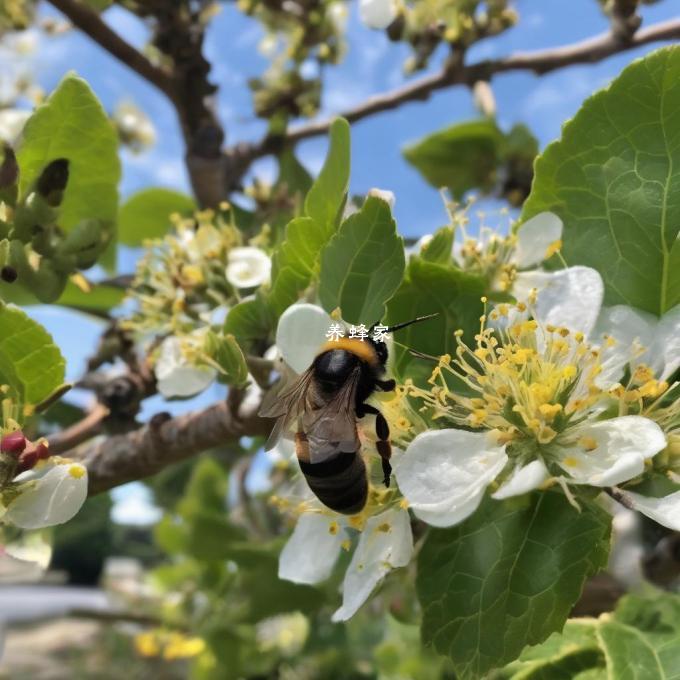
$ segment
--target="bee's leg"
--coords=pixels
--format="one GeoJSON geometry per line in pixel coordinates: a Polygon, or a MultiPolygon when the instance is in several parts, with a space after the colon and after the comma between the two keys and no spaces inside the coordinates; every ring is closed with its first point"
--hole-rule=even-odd
{"type": "Polygon", "coordinates": [[[386,392],[393,391],[396,386],[396,381],[393,379],[386,380],[380,380],[376,381],[376,384],[379,389],[386,392]]]}
{"type": "Polygon", "coordinates": [[[367,414],[376,415],[376,432],[378,439],[376,442],[376,448],[382,460],[382,468],[384,476],[383,482],[386,487],[390,487],[390,480],[392,469],[390,462],[391,454],[391,448],[389,427],[385,418],[379,410],[373,406],[368,404],[359,404],[357,408],[357,416],[360,418],[367,414]]]}

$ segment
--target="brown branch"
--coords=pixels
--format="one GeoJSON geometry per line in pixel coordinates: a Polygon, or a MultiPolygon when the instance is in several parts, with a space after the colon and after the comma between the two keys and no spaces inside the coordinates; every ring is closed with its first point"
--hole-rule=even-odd
{"type": "Polygon", "coordinates": [[[109,27],[96,12],[77,0],[47,0],[65,15],[72,23],[113,56],[154,85],[170,99],[174,106],[180,122],[186,147],[185,161],[193,189],[199,204],[205,207],[216,207],[226,196],[225,168],[229,161],[222,151],[224,132],[215,114],[212,100],[217,88],[208,81],[210,66],[202,54],[204,33],[196,17],[187,14],[181,5],[172,3],[144,10],[146,14],[157,21],[155,44],[173,63],[171,72],[156,66],[109,27]]]}
{"type": "MultiPolygon", "coordinates": [[[[361,104],[338,114],[352,123],[377,113],[394,109],[407,102],[427,100],[433,92],[457,85],[473,86],[478,80],[488,81],[496,74],[514,71],[530,71],[539,75],[575,64],[595,63],[615,54],[653,42],[680,38],[680,19],[673,19],[636,32],[629,40],[622,41],[620,37],[610,32],[567,46],[511,55],[500,59],[483,61],[472,64],[445,68],[437,73],[425,76],[391,91],[371,97],[361,104]]],[[[295,127],[286,132],[285,137],[267,137],[256,145],[243,145],[232,150],[232,154],[246,167],[253,160],[277,151],[283,146],[326,133],[335,116],[295,127]]]]}
{"type": "Polygon", "coordinates": [[[151,63],[146,57],[123,39],[104,22],[98,14],[85,5],[75,0],[48,0],[51,4],[69,19],[73,25],[78,28],[107,51],[142,77],[154,85],[172,99],[173,95],[172,77],[167,72],[151,63]]]}
{"type": "Polygon", "coordinates": [[[244,436],[266,435],[271,426],[271,421],[259,418],[254,412],[233,414],[225,401],[201,411],[184,415],[174,418],[154,420],[137,430],[126,434],[109,437],[90,446],[79,458],[88,467],[90,496],[122,484],[150,476],[170,465],[212,448],[216,447],[244,436]]]}

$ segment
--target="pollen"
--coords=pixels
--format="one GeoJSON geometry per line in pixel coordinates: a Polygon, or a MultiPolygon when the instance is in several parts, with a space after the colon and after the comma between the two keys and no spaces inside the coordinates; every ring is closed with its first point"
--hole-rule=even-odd
{"type": "Polygon", "coordinates": [[[569,467],[573,467],[574,468],[578,466],[578,460],[572,457],[567,457],[562,460],[563,464],[569,467]]]}
{"type": "Polygon", "coordinates": [[[341,544],[341,548],[346,551],[349,551],[351,547],[351,541],[348,539],[344,539],[341,544]]]}
{"type": "MultiPolygon", "coordinates": [[[[492,431],[499,442],[512,443],[517,450],[533,451],[537,447],[550,446],[576,424],[589,417],[600,400],[610,399],[610,395],[597,386],[594,379],[601,371],[600,357],[581,336],[564,327],[541,326],[535,319],[525,317],[533,313],[532,302],[495,308],[499,313],[521,319],[507,328],[489,328],[483,319],[473,344],[468,345],[461,334],[456,334],[456,353],[449,365],[441,362],[431,377],[431,387],[427,390],[411,386],[410,395],[422,400],[434,419],[446,419],[455,425],[492,431]],[[466,384],[466,393],[452,392],[447,383],[449,373],[466,384]],[[534,442],[526,447],[522,441],[534,442]]],[[[652,385],[646,389],[652,393],[652,385]]]]}
{"type": "Polygon", "coordinates": [[[588,436],[584,436],[578,442],[580,447],[587,451],[591,451],[595,450],[598,446],[597,441],[592,437],[588,436]]]}
{"type": "Polygon", "coordinates": [[[339,526],[337,522],[336,521],[332,521],[329,525],[329,533],[332,535],[337,535],[339,531],[339,526]]]}
{"type": "Polygon", "coordinates": [[[391,532],[391,525],[386,522],[379,525],[376,530],[380,532],[387,533],[391,532]]]}
{"type": "Polygon", "coordinates": [[[71,464],[68,471],[71,477],[78,479],[84,477],[86,473],[86,469],[83,465],[79,464],[71,464]]]}

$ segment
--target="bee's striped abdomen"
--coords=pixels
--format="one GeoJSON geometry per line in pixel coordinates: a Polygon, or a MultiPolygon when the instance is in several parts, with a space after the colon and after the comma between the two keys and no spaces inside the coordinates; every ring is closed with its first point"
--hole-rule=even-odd
{"type": "Polygon", "coordinates": [[[327,461],[316,463],[309,463],[299,460],[300,467],[310,488],[320,501],[333,510],[340,513],[351,515],[360,512],[366,504],[368,493],[368,482],[365,464],[359,452],[344,452],[327,461]]]}

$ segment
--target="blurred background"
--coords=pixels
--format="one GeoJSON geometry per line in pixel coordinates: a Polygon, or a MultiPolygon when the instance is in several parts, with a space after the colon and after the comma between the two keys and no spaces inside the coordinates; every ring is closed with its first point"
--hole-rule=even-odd
{"type": "MultiPolygon", "coordinates": [[[[149,482],[134,482],[90,499],[73,522],[55,529],[52,564],[42,583],[0,588],[0,624],[4,631],[4,655],[0,663],[0,676],[15,678],[186,678],[187,666],[180,649],[176,659],[162,660],[154,651],[154,640],[137,635],[152,619],[136,604],[149,596],[145,574],[153,569],[170,584],[179,575],[162,571],[172,549],[172,534],[158,524],[165,511],[176,510],[191,480],[202,503],[207,496],[196,465],[230,454],[218,451],[168,469],[149,482]],[[121,607],[140,616],[119,617],[121,607]]],[[[85,78],[114,119],[129,116],[144,140],[140,148],[122,146],[122,201],[144,187],[159,186],[190,193],[182,137],[173,108],[161,94],[75,29],[49,4],[37,4],[37,18],[27,30],[5,32],[0,39],[0,103],[11,100],[16,108],[31,108],[37,91],[50,92],[70,70],[85,78]],[[13,89],[20,80],[32,85],[17,97],[13,89]]],[[[458,87],[435,92],[427,102],[415,102],[365,119],[352,126],[351,193],[364,194],[374,186],[396,194],[394,213],[401,234],[414,239],[431,232],[449,221],[441,197],[402,156],[403,147],[449,125],[480,116],[468,88],[458,87]]],[[[542,148],[560,135],[560,129],[590,93],[607,85],[629,62],[659,46],[651,44],[587,65],[575,65],[541,76],[523,72],[497,75],[492,82],[499,127],[506,132],[519,122],[527,126],[542,148]]],[[[207,28],[204,53],[212,65],[211,78],[218,86],[217,112],[227,132],[227,143],[259,140],[266,131],[268,122],[254,115],[248,82],[268,69],[269,41],[260,23],[225,1],[207,28]]],[[[339,65],[324,67],[320,116],[342,112],[377,94],[406,82],[403,69],[411,49],[403,43],[391,43],[383,31],[372,31],[360,22],[357,3],[347,3],[346,55],[339,65]]],[[[517,25],[499,35],[473,44],[467,55],[468,62],[577,42],[609,29],[610,21],[596,0],[518,0],[513,4],[520,17],[517,25]]],[[[74,381],[81,377],[106,325],[101,318],[54,306],[34,306],[29,313],[48,328],[67,359],[67,380],[74,381]]],[[[232,500],[245,493],[255,499],[254,512],[267,516],[256,499],[267,489],[273,463],[259,452],[250,468],[214,482],[208,494],[225,492],[232,500]]],[[[151,37],[146,23],[115,4],[102,15],[107,24],[133,45],[143,50],[151,37]]],[[[165,402],[156,396],[144,401],[140,421],[161,410],[180,413],[223,399],[226,389],[217,385],[191,401],[165,402]]],[[[320,170],[328,143],[323,135],[298,144],[298,158],[313,176],[320,170]]],[[[678,16],[678,2],[666,1],[641,6],[643,26],[678,16]]],[[[59,408],[59,426],[75,421],[91,395],[75,389],[59,408]]],[[[254,163],[245,182],[271,184],[276,178],[276,161],[266,158],[254,163]]],[[[486,222],[507,228],[508,218],[500,216],[501,200],[485,199],[479,205],[487,214],[486,222]]],[[[118,273],[130,274],[141,251],[119,245],[118,273]]],[[[439,70],[444,46],[431,57],[426,73],[439,70]]],[[[385,677],[428,677],[424,669],[415,665],[410,672],[385,677]]],[[[320,67],[311,59],[303,65],[307,77],[315,77],[320,67]]],[[[274,635],[272,645],[286,645],[274,635]]],[[[377,650],[389,657],[394,649],[377,650]]],[[[286,630],[297,630],[290,620],[286,630]]]]}

